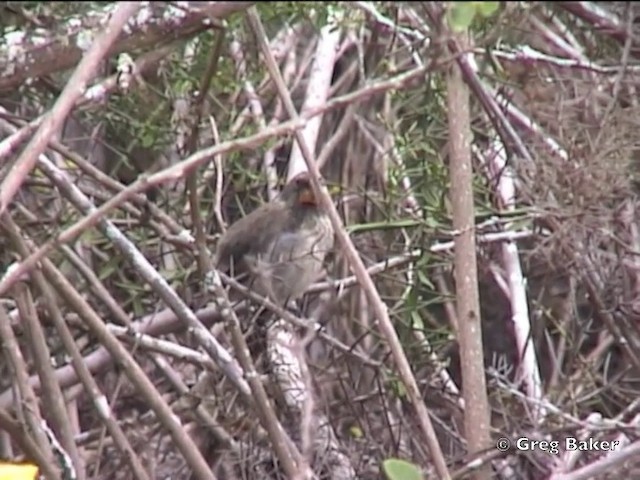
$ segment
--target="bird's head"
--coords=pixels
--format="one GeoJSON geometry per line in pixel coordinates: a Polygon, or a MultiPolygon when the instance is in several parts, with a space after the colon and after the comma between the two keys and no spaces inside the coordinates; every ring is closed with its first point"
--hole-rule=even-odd
{"type": "Polygon", "coordinates": [[[309,207],[318,207],[318,200],[314,192],[309,173],[307,171],[299,174],[289,181],[282,191],[281,194],[281,198],[290,208],[309,207]]]}

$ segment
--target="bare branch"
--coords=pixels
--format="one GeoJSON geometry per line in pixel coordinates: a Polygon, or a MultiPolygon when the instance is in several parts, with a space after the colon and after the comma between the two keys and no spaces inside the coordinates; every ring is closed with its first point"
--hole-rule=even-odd
{"type": "MultiPolygon", "coordinates": [[[[61,31],[51,32],[39,27],[34,32],[22,31],[14,31],[7,34],[0,42],[0,92],[10,91],[26,81],[67,69],[78,63],[82,58],[88,42],[106,27],[117,10],[119,4],[110,4],[100,9],[92,10],[80,16],[71,18],[57,27],[61,31]]],[[[252,2],[191,2],[184,2],[188,8],[180,8],[174,5],[150,2],[145,4],[136,3],[136,8],[141,9],[135,17],[129,21],[122,36],[116,31],[113,43],[107,50],[111,55],[156,45],[160,43],[186,37],[211,27],[215,19],[222,19],[233,13],[247,8],[252,2]]]]}
{"type": "MultiPolygon", "coordinates": [[[[386,305],[382,301],[377,290],[358,253],[345,230],[339,215],[325,187],[321,187],[319,183],[320,174],[314,160],[314,155],[306,143],[305,138],[296,130],[296,138],[311,176],[314,190],[322,206],[329,215],[338,240],[351,266],[368,298],[372,305],[382,331],[389,345],[400,375],[412,404],[416,411],[418,419],[440,478],[446,479],[450,477],[442,452],[431,423],[427,409],[423,401],[416,381],[392,323],[389,317],[386,305]]],[[[278,92],[284,103],[289,116],[294,119],[300,118],[288,92],[267,41],[267,37],[255,7],[251,7],[248,11],[248,19],[259,40],[262,53],[270,73],[277,86],[278,92]]]]}
{"type": "MultiPolygon", "coordinates": [[[[465,435],[471,452],[479,453],[490,447],[490,414],[485,381],[483,346],[481,326],[475,237],[474,233],[475,223],[472,180],[473,174],[471,159],[471,132],[469,92],[459,66],[453,66],[449,72],[447,95],[450,155],[451,161],[450,169],[451,185],[450,196],[452,204],[453,226],[460,233],[455,239],[454,269],[456,289],[458,332],[462,369],[463,392],[465,401],[465,435]]],[[[466,32],[454,35],[445,28],[446,35],[456,39],[465,50],[471,42],[466,32]]],[[[485,465],[474,478],[487,479],[492,475],[490,465],[485,465]]]]}
{"type": "Polygon", "coordinates": [[[94,75],[100,61],[105,57],[129,18],[139,9],[139,4],[131,1],[118,4],[109,23],[104,32],[93,44],[86,56],[81,61],[48,115],[43,121],[31,142],[27,146],[7,176],[0,185],[0,215],[5,211],[25,178],[33,168],[39,155],[43,153],[51,137],[59,128],[94,75]]]}

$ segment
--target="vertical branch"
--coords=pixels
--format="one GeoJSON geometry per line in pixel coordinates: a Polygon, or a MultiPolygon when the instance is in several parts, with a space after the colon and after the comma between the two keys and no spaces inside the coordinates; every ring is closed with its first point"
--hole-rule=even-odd
{"type": "MultiPolygon", "coordinates": [[[[511,308],[516,340],[521,359],[518,376],[520,381],[524,381],[528,396],[535,401],[533,415],[537,422],[545,413],[540,401],[543,395],[539,364],[532,337],[525,282],[516,242],[501,242],[502,263],[505,271],[504,280],[506,284],[511,308]]],[[[516,195],[514,173],[508,164],[504,145],[497,140],[486,160],[493,178],[498,178],[496,192],[500,203],[499,208],[508,211],[516,211],[516,195]]],[[[506,224],[504,228],[509,229],[510,225],[506,224]]]]}
{"type": "MultiPolygon", "coordinates": [[[[28,457],[34,460],[37,464],[41,472],[48,478],[59,478],[50,461],[30,436],[26,432],[22,425],[12,418],[10,414],[4,409],[0,409],[0,429],[8,434],[9,437],[17,443],[22,450],[26,453],[28,457]]],[[[0,306],[0,324],[8,319],[4,309],[0,306]]]]}
{"type": "MultiPolygon", "coordinates": [[[[54,368],[51,363],[52,356],[46,341],[46,336],[41,324],[31,291],[22,284],[18,284],[16,288],[16,301],[32,352],[34,359],[35,368],[40,378],[44,396],[47,400],[50,420],[55,429],[57,435],[60,435],[62,444],[72,460],[76,475],[78,480],[84,480],[86,476],[83,463],[74,439],[74,432],[66,409],[62,391],[55,378],[54,368]]],[[[37,276],[41,272],[34,272],[37,276]]]]}
{"type": "Polygon", "coordinates": [[[165,400],[159,393],[151,381],[129,351],[110,333],[105,323],[53,264],[46,258],[42,263],[42,269],[45,277],[60,297],[64,298],[71,309],[75,310],[92,333],[117,361],[131,382],[136,388],[139,395],[155,413],[159,421],[169,432],[177,448],[183,456],[187,464],[193,471],[194,477],[203,480],[216,480],[205,459],[165,400]]]}
{"type": "MultiPolygon", "coordinates": [[[[191,130],[188,140],[186,154],[190,155],[197,151],[200,125],[204,113],[206,96],[209,90],[213,78],[218,69],[218,65],[226,32],[220,31],[216,36],[214,47],[211,52],[206,69],[200,82],[199,88],[193,103],[196,108],[191,130]]],[[[193,228],[198,254],[196,258],[200,275],[202,276],[210,269],[209,260],[209,254],[206,247],[206,237],[200,209],[200,196],[198,190],[198,168],[195,168],[188,176],[186,182],[188,193],[189,211],[193,228]]],[[[216,195],[220,194],[216,188],[216,195]]]]}
{"type": "MultiPolygon", "coordinates": [[[[449,133],[451,184],[451,199],[453,210],[453,225],[456,233],[454,266],[457,296],[458,337],[460,348],[464,398],[466,407],[465,422],[465,433],[471,452],[480,452],[490,446],[490,420],[485,377],[477,274],[472,177],[471,150],[471,134],[469,104],[469,91],[463,79],[463,75],[458,64],[453,64],[449,72],[447,84],[447,98],[449,133]]],[[[491,478],[490,466],[486,465],[478,473],[477,478],[491,478]]],[[[462,43],[469,43],[467,34],[461,34],[458,39],[462,43]]]]}
{"type": "MultiPolygon", "coordinates": [[[[23,407],[25,422],[21,427],[30,431],[41,455],[38,455],[38,460],[44,459],[45,463],[39,465],[49,479],[60,480],[59,470],[54,467],[52,450],[41,425],[42,418],[36,396],[28,380],[29,376],[25,361],[11,326],[11,322],[4,308],[0,306],[0,338],[6,360],[10,367],[23,403],[23,407]]],[[[25,435],[25,440],[30,436],[25,435]]]]}
{"type": "Polygon", "coordinates": [[[229,301],[223,288],[220,276],[217,270],[211,270],[206,279],[208,287],[214,295],[214,302],[221,311],[231,335],[236,357],[244,372],[251,391],[252,397],[255,402],[255,410],[263,426],[267,432],[275,453],[285,474],[290,478],[299,479],[306,479],[311,478],[311,472],[303,457],[280,423],[270,401],[265,388],[256,369],[240,326],[240,322],[229,301]]]}
{"type": "MultiPolygon", "coordinates": [[[[331,81],[338,50],[341,29],[336,26],[333,22],[329,22],[326,26],[321,29],[314,60],[310,74],[304,103],[301,112],[303,114],[325,104],[328,98],[331,81]]],[[[290,157],[287,180],[291,179],[301,172],[307,170],[301,147],[299,142],[294,142],[290,157]]],[[[323,116],[319,115],[309,120],[301,135],[305,140],[306,144],[311,152],[315,152],[317,139],[323,116]]]]}

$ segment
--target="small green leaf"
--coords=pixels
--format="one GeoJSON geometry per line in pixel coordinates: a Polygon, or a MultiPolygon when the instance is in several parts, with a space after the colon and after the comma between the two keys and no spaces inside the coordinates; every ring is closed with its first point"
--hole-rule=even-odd
{"type": "Polygon", "coordinates": [[[360,427],[356,425],[352,425],[349,430],[352,437],[358,439],[363,438],[364,434],[364,433],[360,427]]]}
{"type": "Polygon", "coordinates": [[[424,478],[417,466],[404,460],[393,458],[383,461],[383,470],[388,480],[424,480],[424,478]]]}
{"type": "Polygon", "coordinates": [[[104,280],[110,277],[113,273],[121,268],[119,260],[114,256],[100,269],[98,277],[100,280],[104,280]]]}
{"type": "Polygon", "coordinates": [[[410,315],[411,317],[411,328],[415,330],[421,331],[425,329],[424,327],[424,323],[420,315],[417,311],[411,311],[410,315]]]}
{"type": "Polygon", "coordinates": [[[401,380],[395,379],[391,381],[391,386],[392,388],[395,392],[398,398],[404,398],[407,396],[407,392],[405,386],[402,382],[401,380]]]}
{"type": "Polygon", "coordinates": [[[468,29],[472,22],[476,14],[476,7],[475,2],[460,2],[452,5],[448,13],[450,26],[454,31],[462,32],[468,29]]]}
{"type": "Polygon", "coordinates": [[[421,270],[417,270],[416,273],[418,277],[420,283],[426,287],[427,287],[432,290],[435,290],[435,287],[426,274],[421,270]]]}
{"type": "Polygon", "coordinates": [[[476,5],[476,10],[482,17],[486,18],[492,15],[498,10],[499,6],[499,2],[486,2],[472,2],[476,5]]]}

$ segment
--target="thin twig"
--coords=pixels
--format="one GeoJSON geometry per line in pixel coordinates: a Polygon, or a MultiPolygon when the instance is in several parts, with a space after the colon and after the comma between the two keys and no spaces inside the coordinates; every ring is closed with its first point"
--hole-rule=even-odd
{"type": "Polygon", "coordinates": [[[84,93],[86,86],[93,77],[100,63],[107,54],[111,46],[117,39],[120,32],[128,20],[140,7],[139,2],[123,2],[117,5],[109,22],[102,35],[100,35],[91,48],[83,58],[67,83],[60,96],[38,129],[32,140],[24,150],[7,176],[0,185],[0,215],[4,212],[17,192],[25,178],[34,167],[39,155],[43,153],[51,137],[60,127],[75,104],[76,100],[84,93]]]}
{"type": "Polygon", "coordinates": [[[362,100],[389,89],[396,89],[418,77],[424,76],[434,65],[416,68],[385,80],[377,82],[356,91],[328,101],[325,105],[317,107],[307,113],[305,118],[298,118],[264,130],[248,137],[230,140],[201,150],[175,165],[166,168],[147,177],[143,176],[121,191],[108,201],[62,232],[54,239],[47,242],[23,261],[10,267],[0,281],[0,295],[4,294],[11,285],[34,267],[35,263],[54,249],[58,245],[71,241],[87,229],[93,226],[109,211],[150,188],[182,177],[189,173],[192,169],[204,164],[217,155],[239,150],[247,150],[257,147],[271,138],[287,134],[304,127],[306,119],[327,111],[362,100]]]}
{"type": "MultiPolygon", "coordinates": [[[[319,182],[320,174],[313,155],[300,132],[295,131],[296,138],[311,176],[314,190],[322,206],[328,214],[336,234],[337,239],[361,285],[373,307],[380,327],[389,345],[401,379],[417,415],[419,423],[426,440],[438,473],[442,479],[450,478],[447,465],[416,381],[392,323],[389,317],[386,305],[382,301],[373,282],[347,233],[336,209],[325,187],[321,187],[319,182]]],[[[250,7],[247,12],[248,19],[256,34],[265,62],[291,119],[300,119],[268,45],[266,33],[255,7],[250,7]]]]}

